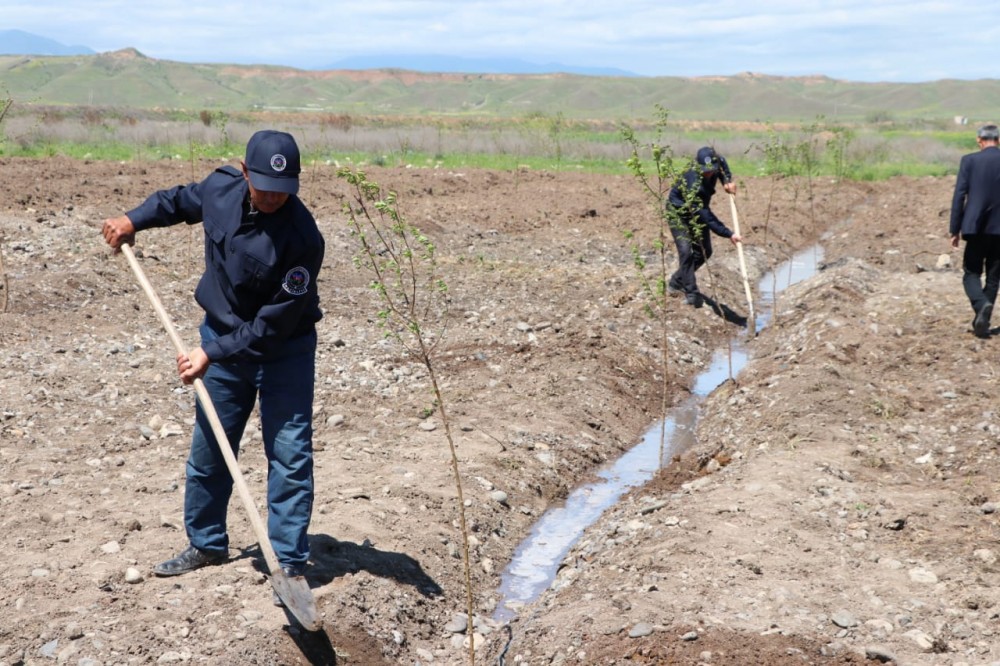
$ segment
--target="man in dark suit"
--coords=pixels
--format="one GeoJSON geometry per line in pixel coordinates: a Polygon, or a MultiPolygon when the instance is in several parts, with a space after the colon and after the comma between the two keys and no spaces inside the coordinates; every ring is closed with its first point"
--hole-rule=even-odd
{"type": "Polygon", "coordinates": [[[963,259],[963,286],[974,311],[973,330],[977,337],[988,338],[990,331],[990,320],[1000,284],[1000,147],[1000,131],[995,124],[987,124],[977,130],[977,140],[980,151],[962,156],[953,197],[950,220],[951,247],[958,248],[960,238],[966,241],[963,259]]]}

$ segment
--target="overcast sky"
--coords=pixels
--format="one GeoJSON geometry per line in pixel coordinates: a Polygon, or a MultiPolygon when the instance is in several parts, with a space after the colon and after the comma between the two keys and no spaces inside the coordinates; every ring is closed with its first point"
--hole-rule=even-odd
{"type": "Polygon", "coordinates": [[[620,69],[646,76],[729,75],[747,71],[777,75],[819,74],[855,81],[927,81],[945,78],[969,79],[1000,78],[1000,4],[997,0],[939,1],[907,0],[774,0],[758,3],[736,0],[705,2],[665,0],[321,0],[266,2],[255,0],[197,2],[125,0],[0,0],[0,29],[19,29],[71,45],[83,45],[100,52],[133,46],[149,57],[190,62],[276,64],[307,68],[324,67],[347,57],[389,54],[442,55],[470,58],[512,58],[534,63],[620,69]]]}

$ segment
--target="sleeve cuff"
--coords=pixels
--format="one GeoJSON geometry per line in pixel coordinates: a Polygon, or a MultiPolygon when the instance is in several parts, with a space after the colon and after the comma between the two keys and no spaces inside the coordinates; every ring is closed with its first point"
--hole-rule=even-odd
{"type": "Polygon", "coordinates": [[[223,358],[224,354],[223,350],[216,340],[211,340],[203,344],[202,348],[208,358],[212,362],[216,362],[223,358]]]}

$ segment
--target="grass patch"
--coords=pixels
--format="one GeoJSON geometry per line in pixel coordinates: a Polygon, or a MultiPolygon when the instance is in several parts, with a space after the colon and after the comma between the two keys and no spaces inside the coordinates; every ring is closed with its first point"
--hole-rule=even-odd
{"type": "MultiPolygon", "coordinates": [[[[516,119],[457,119],[437,117],[373,117],[321,114],[286,116],[220,113],[134,112],[114,110],[38,108],[23,110],[0,125],[0,156],[44,158],[59,156],[108,161],[175,159],[228,161],[241,158],[246,139],[260,127],[272,126],[295,134],[306,163],[450,169],[538,170],[627,175],[628,150],[621,140],[620,125],[606,121],[582,121],[538,114],[516,119]]],[[[678,159],[692,156],[702,145],[712,145],[727,158],[737,178],[766,175],[802,175],[807,168],[811,176],[879,181],[894,176],[945,176],[955,174],[961,155],[975,150],[974,129],[868,123],[849,125],[826,122],[821,118],[810,124],[729,123],[682,121],[670,122],[656,134],[651,127],[636,126],[635,135],[640,145],[650,146],[655,140],[670,146],[678,159]]]]}

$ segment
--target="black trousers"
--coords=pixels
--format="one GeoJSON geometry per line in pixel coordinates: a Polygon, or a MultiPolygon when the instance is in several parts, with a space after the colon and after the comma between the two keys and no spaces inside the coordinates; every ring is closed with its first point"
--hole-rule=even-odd
{"type": "Polygon", "coordinates": [[[682,291],[686,294],[698,294],[698,287],[695,273],[712,255],[711,233],[707,227],[703,227],[698,230],[692,229],[690,224],[683,222],[670,223],[670,230],[674,240],[678,255],[679,263],[678,269],[672,275],[669,282],[669,287],[682,291]]]}
{"type": "Polygon", "coordinates": [[[973,309],[977,313],[987,302],[994,305],[1000,285],[1000,236],[992,235],[970,235],[965,237],[966,241],[963,260],[963,286],[973,309]],[[985,274],[985,284],[983,279],[985,274]]]}

